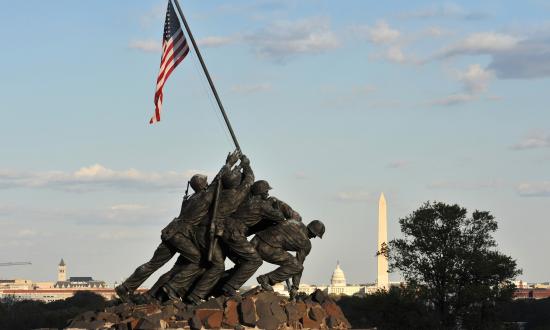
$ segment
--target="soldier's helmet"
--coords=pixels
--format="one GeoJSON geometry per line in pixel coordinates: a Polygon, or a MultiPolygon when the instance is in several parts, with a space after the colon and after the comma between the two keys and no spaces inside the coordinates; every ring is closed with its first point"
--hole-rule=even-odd
{"type": "Polygon", "coordinates": [[[207,175],[198,174],[194,174],[190,180],[190,185],[192,189],[196,192],[206,189],[208,185],[207,179],[207,175]]]}
{"type": "Polygon", "coordinates": [[[251,190],[252,195],[260,195],[268,192],[272,188],[267,181],[263,180],[258,180],[260,181],[257,181],[252,185],[251,190]]]}
{"type": "Polygon", "coordinates": [[[312,220],[307,226],[308,230],[316,236],[320,238],[324,235],[325,230],[325,226],[321,221],[317,220],[312,220]]]}
{"type": "Polygon", "coordinates": [[[241,182],[241,173],[239,170],[235,169],[226,173],[222,176],[222,184],[225,189],[229,189],[237,187],[241,182]]]}

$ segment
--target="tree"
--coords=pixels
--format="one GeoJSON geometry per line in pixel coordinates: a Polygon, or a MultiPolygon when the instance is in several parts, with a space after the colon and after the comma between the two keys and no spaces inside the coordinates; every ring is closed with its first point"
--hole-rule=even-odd
{"type": "Polygon", "coordinates": [[[417,210],[399,221],[404,238],[391,240],[386,248],[379,252],[388,255],[391,270],[398,270],[403,276],[409,290],[413,291],[437,316],[440,328],[490,329],[498,325],[497,312],[502,302],[510,301],[515,287],[511,281],[521,272],[512,258],[497,251],[497,244],[492,235],[498,228],[497,223],[489,212],[476,211],[468,218],[466,209],[456,205],[450,205],[438,202],[427,202],[417,210]]]}

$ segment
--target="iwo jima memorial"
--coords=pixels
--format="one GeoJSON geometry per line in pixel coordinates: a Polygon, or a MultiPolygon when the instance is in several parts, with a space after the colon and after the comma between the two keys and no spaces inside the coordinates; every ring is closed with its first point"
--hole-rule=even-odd
{"type": "Polygon", "coordinates": [[[180,212],[161,232],[161,240],[151,259],[140,266],[115,290],[119,298],[104,310],[86,312],[69,321],[68,328],[133,330],[138,329],[240,329],[250,328],[271,329],[345,329],[351,327],[341,310],[327,294],[319,290],[308,296],[297,292],[304,269],[303,264],[312,247],[310,240],[316,237],[322,238],[326,228],[320,220],[314,220],[305,224],[300,215],[286,203],[269,195],[270,185],[265,179],[256,181],[250,161],[242,151],[197,45],[177,0],[168,0],[163,39],[161,62],[154,99],[155,112],[149,124],[160,121],[164,84],[177,65],[187,56],[190,48],[180,23],[180,18],[195,51],[236,148],[229,154],[217,175],[209,183],[207,176],[196,174],[189,179],[180,212]],[[178,257],[173,267],[159,278],[147,292],[138,295],[136,289],[177,253],[178,257]],[[280,266],[271,272],[257,276],[258,286],[246,292],[239,292],[240,287],[255,274],[263,261],[280,266]],[[285,282],[291,297],[280,296],[274,292],[272,285],[285,282]],[[226,270],[224,263],[227,257],[234,263],[234,267],[226,270]],[[189,187],[194,191],[188,195],[189,187]]]}

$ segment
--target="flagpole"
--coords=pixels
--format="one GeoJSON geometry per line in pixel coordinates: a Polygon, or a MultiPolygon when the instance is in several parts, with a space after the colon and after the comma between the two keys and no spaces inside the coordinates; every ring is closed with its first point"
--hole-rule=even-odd
{"type": "Polygon", "coordinates": [[[236,149],[240,151],[240,146],[238,142],[235,134],[230,123],[227,115],[225,111],[220,98],[215,87],[208,70],[202,57],[189,26],[187,22],[179,4],[178,0],[172,0],[175,4],[180,16],[194,48],[199,60],[216,100],[225,122],[228,128],[231,135],[233,141],[236,147],[236,149]]]}

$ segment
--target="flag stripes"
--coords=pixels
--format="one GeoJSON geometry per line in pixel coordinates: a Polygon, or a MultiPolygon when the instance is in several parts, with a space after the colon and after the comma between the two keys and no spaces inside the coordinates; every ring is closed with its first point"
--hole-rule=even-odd
{"type": "Polygon", "coordinates": [[[152,124],[160,121],[163,99],[163,89],[166,82],[169,77],[178,64],[184,59],[189,52],[189,47],[180,25],[179,20],[170,1],[169,0],[167,11],[164,30],[160,68],[157,80],[156,89],[154,98],[155,112],[148,123],[152,124]]]}

